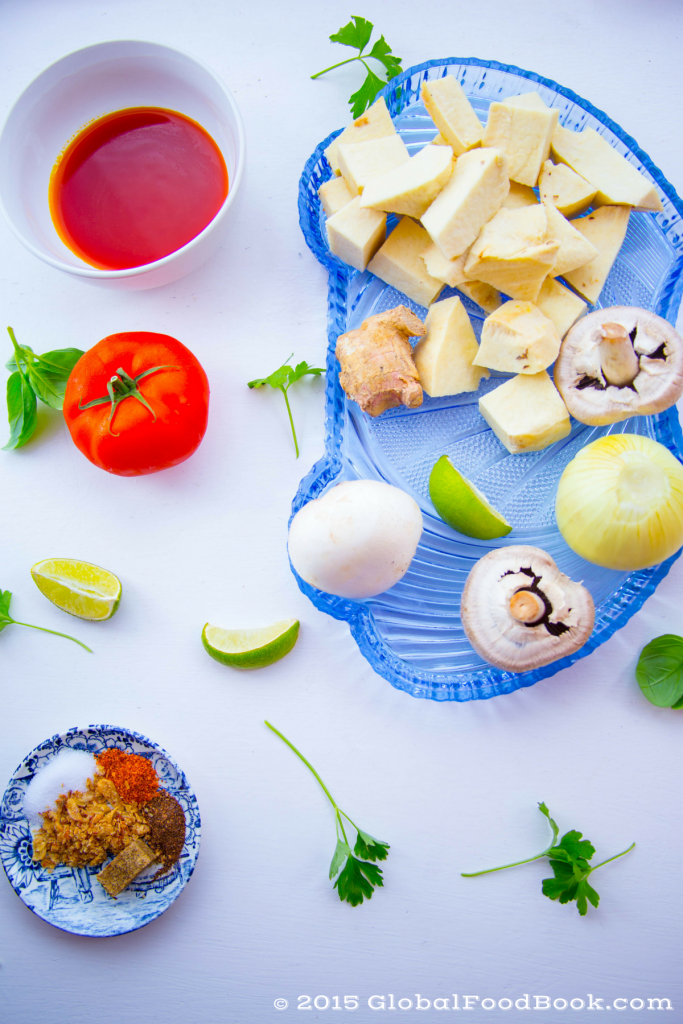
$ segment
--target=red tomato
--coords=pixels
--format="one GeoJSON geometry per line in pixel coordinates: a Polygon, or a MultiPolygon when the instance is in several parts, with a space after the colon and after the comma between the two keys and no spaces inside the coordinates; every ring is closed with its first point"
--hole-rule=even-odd
{"type": "Polygon", "coordinates": [[[72,370],[66,388],[63,413],[74,443],[93,464],[113,474],[131,476],[151,473],[177,465],[194,453],[204,436],[208,418],[209,385],[205,372],[193,354],[177,340],[167,335],[145,332],[126,332],[105,337],[83,355],[72,370]]]}

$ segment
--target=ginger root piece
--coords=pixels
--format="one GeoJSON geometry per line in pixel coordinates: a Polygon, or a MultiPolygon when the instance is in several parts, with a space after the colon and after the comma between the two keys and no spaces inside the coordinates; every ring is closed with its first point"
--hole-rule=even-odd
{"type": "Polygon", "coordinates": [[[408,337],[425,335],[425,328],[421,320],[406,307],[400,304],[393,309],[372,316],[362,322],[361,327],[340,336],[337,341],[336,356],[341,366],[340,383],[346,394],[371,416],[378,416],[387,409],[403,404],[411,409],[422,405],[423,394],[408,337]]]}

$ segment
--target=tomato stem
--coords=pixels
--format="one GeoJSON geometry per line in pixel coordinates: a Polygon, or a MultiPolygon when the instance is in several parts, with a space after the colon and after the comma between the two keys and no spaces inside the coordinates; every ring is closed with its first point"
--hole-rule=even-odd
{"type": "Polygon", "coordinates": [[[141,380],[149,375],[164,369],[181,369],[178,367],[166,364],[151,368],[132,378],[121,366],[107,383],[107,395],[85,403],[79,403],[79,410],[83,410],[100,405],[111,403],[111,408],[108,423],[108,432],[115,437],[120,436],[111,429],[114,416],[120,403],[130,397],[134,398],[149,410],[155,423],[157,417],[152,407],[139,390],[138,385],[141,380]]]}

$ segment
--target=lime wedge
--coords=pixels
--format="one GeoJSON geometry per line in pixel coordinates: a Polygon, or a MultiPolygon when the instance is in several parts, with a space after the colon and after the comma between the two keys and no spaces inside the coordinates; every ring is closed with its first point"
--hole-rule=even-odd
{"type": "Polygon", "coordinates": [[[38,562],[31,568],[31,575],[42,594],[63,611],[88,621],[103,621],[111,618],[117,610],[121,598],[122,588],[119,579],[112,573],[88,562],[67,558],[53,558],[38,562]]]}
{"type": "Polygon", "coordinates": [[[230,630],[206,624],[202,632],[202,644],[211,657],[223,664],[246,669],[265,667],[279,660],[291,651],[297,639],[299,628],[299,620],[288,619],[279,621],[268,627],[230,630]]]}
{"type": "Polygon", "coordinates": [[[429,486],[431,500],[441,518],[456,531],[470,537],[487,540],[503,536],[511,532],[512,527],[500,513],[492,506],[483,493],[454,467],[448,456],[442,455],[431,470],[429,486]]]}

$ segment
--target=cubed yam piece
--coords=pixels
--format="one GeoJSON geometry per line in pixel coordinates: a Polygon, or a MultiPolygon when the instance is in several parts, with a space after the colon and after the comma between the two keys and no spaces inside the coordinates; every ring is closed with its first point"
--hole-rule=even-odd
{"type": "Polygon", "coordinates": [[[410,157],[404,142],[398,134],[364,142],[343,144],[338,147],[338,159],[342,175],[350,191],[355,195],[362,194],[365,185],[372,179],[409,161],[410,157]]]}
{"type": "Polygon", "coordinates": [[[423,390],[431,397],[438,397],[476,391],[482,378],[488,376],[487,370],[471,364],[478,351],[478,344],[468,315],[459,297],[454,296],[431,305],[425,323],[425,334],[413,351],[413,356],[423,390]]]}
{"type": "Polygon", "coordinates": [[[328,219],[326,223],[328,241],[331,251],[345,263],[360,271],[364,270],[386,238],[386,215],[375,210],[365,210],[360,208],[360,197],[356,197],[328,219]]]}
{"type": "Polygon", "coordinates": [[[559,110],[548,108],[536,91],[507,99],[501,102],[491,102],[488,119],[482,142],[483,146],[498,148],[505,156],[508,163],[509,175],[513,181],[532,187],[536,185],[544,162],[548,159],[552,138],[558,123],[559,110]]]}
{"type": "Polygon", "coordinates": [[[546,210],[542,203],[511,210],[503,208],[485,225],[471,248],[465,267],[465,275],[487,283],[515,299],[534,301],[546,276],[551,272],[559,249],[559,241],[547,238],[548,226],[546,210]]]}
{"type": "Polygon", "coordinates": [[[438,79],[423,82],[421,95],[424,104],[440,133],[452,148],[456,157],[481,144],[483,127],[462,87],[453,75],[448,74],[438,79]]]}
{"type": "Polygon", "coordinates": [[[626,235],[630,213],[629,206],[602,206],[585,217],[571,221],[572,225],[585,236],[598,250],[598,256],[589,263],[578,269],[564,275],[567,282],[592,304],[597,301],[626,235]]]}
{"type": "Polygon", "coordinates": [[[342,177],[333,177],[322,185],[318,191],[322,207],[326,217],[330,217],[336,213],[354,198],[347,185],[342,177]]]}
{"type": "Polygon", "coordinates": [[[527,374],[535,374],[554,363],[560,348],[560,338],[553,322],[547,317],[531,302],[513,300],[505,303],[487,317],[482,328],[480,347],[474,363],[497,371],[527,374]]]}
{"type": "Polygon", "coordinates": [[[431,141],[431,145],[450,145],[447,141],[439,131],[431,141]]]}
{"type": "Polygon", "coordinates": [[[408,217],[403,217],[371,261],[368,268],[374,274],[386,283],[395,288],[420,305],[427,307],[433,301],[444,287],[443,283],[430,276],[427,272],[422,256],[431,241],[426,231],[415,221],[408,217]]]}
{"type": "Polygon", "coordinates": [[[531,187],[511,181],[509,194],[503,202],[502,207],[509,209],[516,209],[532,205],[538,204],[539,201],[534,191],[531,187]]]}
{"type": "Polygon", "coordinates": [[[464,266],[468,255],[467,251],[460,256],[452,260],[446,258],[435,243],[431,243],[422,255],[428,275],[452,287],[459,286],[461,282],[465,281],[464,266]]]}
{"type": "Polygon", "coordinates": [[[480,149],[464,153],[457,159],[454,171],[445,187],[422,216],[422,223],[445,256],[450,259],[460,256],[475,240],[484,225],[499,209],[509,190],[506,161],[497,149],[480,149]]]}
{"type": "Polygon", "coordinates": [[[442,190],[451,176],[454,165],[451,147],[427,145],[408,161],[368,182],[363,191],[361,206],[409,216],[419,219],[442,190]]]}
{"type": "Polygon", "coordinates": [[[547,318],[551,320],[555,326],[559,337],[562,339],[569,329],[587,310],[587,303],[572,291],[549,276],[543,284],[535,304],[547,318]]]}
{"type": "Polygon", "coordinates": [[[487,283],[475,280],[467,280],[458,284],[457,288],[481,307],[486,313],[492,313],[501,306],[502,300],[499,291],[487,283]]]}
{"type": "Polygon", "coordinates": [[[396,130],[389,114],[384,98],[381,97],[357,119],[343,130],[325,151],[325,155],[335,175],[341,175],[337,152],[339,144],[367,141],[396,134],[396,130]]]}
{"type": "Polygon", "coordinates": [[[556,239],[559,243],[559,247],[551,273],[552,277],[562,276],[569,272],[585,265],[597,257],[598,249],[562,215],[553,204],[544,204],[548,223],[547,237],[556,239]]]}
{"type": "Polygon", "coordinates": [[[586,128],[581,132],[575,132],[558,126],[552,140],[552,152],[555,160],[565,164],[596,187],[597,191],[593,201],[595,206],[610,205],[627,205],[642,210],[662,211],[663,207],[655,186],[644,176],[604,138],[591,128],[586,128]]]}
{"type": "Polygon", "coordinates": [[[567,218],[583,212],[590,206],[597,192],[597,188],[565,164],[555,164],[550,160],[546,160],[543,166],[539,180],[539,189],[541,200],[545,203],[551,203],[567,218]]]}
{"type": "Polygon", "coordinates": [[[493,431],[511,454],[538,451],[569,435],[571,426],[568,410],[547,372],[543,370],[535,374],[518,375],[502,384],[479,399],[479,411],[493,431]]]}

